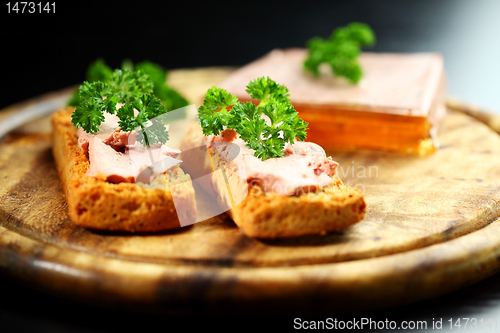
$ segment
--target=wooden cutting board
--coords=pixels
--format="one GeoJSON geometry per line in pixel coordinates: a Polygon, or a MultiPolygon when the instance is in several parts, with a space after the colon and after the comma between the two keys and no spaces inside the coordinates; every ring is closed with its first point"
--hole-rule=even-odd
{"type": "MultiPolygon", "coordinates": [[[[466,114],[450,110],[439,134],[442,148],[430,157],[418,157],[371,151],[330,154],[340,163],[339,176],[346,183],[364,190],[367,204],[367,215],[363,221],[342,231],[325,235],[279,240],[256,240],[244,236],[229,218],[220,216],[175,231],[146,234],[107,233],[87,230],[74,225],[67,216],[67,208],[52,155],[49,117],[36,120],[8,134],[0,143],[0,271],[45,292],[81,301],[136,310],[175,313],[204,314],[329,315],[388,307],[437,296],[474,283],[497,272],[500,265],[500,136],[488,126],[466,114]]],[[[193,69],[170,72],[169,82],[198,106],[207,88],[220,82],[231,72],[230,68],[193,69]]],[[[0,113],[0,122],[23,110],[31,110],[68,95],[67,90],[11,107],[0,113]]],[[[458,102],[453,107],[471,110],[458,102]]],[[[494,123],[496,117],[480,113],[494,123]]]]}

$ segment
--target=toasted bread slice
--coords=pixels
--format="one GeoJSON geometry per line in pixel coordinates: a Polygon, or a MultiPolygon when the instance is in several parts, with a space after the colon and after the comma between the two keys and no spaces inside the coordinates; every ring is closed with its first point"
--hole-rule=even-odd
{"type": "MultiPolygon", "coordinates": [[[[221,172],[212,174],[210,183],[202,181],[201,185],[205,191],[217,199],[220,206],[230,208],[227,212],[239,228],[248,236],[258,238],[277,238],[292,237],[323,233],[339,230],[362,220],[365,214],[365,204],[364,197],[361,191],[355,188],[347,187],[338,179],[332,184],[322,188],[319,192],[302,194],[295,196],[278,195],[273,193],[266,193],[258,186],[250,186],[246,181],[241,181],[238,174],[233,167],[225,167],[225,179],[221,172]],[[238,204],[233,207],[230,196],[237,196],[244,192],[248,194],[243,198],[231,199],[238,204]],[[237,189],[242,186],[247,186],[246,192],[237,189]],[[232,189],[230,194],[226,191],[227,186],[232,189]]],[[[190,148],[204,145],[204,138],[200,127],[197,123],[190,126],[181,145],[183,168],[194,176],[211,173],[210,155],[205,154],[204,160],[190,148]]],[[[217,156],[213,155],[214,165],[217,165],[217,156]]]]}
{"type": "Polygon", "coordinates": [[[56,163],[68,205],[69,215],[72,221],[83,227],[94,229],[117,231],[140,232],[148,232],[179,228],[181,227],[179,220],[195,222],[196,216],[196,209],[194,193],[190,176],[185,174],[181,168],[177,165],[169,169],[165,176],[167,185],[165,189],[148,189],[140,187],[134,183],[109,183],[104,176],[90,177],[85,175],[89,167],[89,160],[78,144],[76,130],[71,121],[71,114],[75,108],[69,107],[58,112],[52,116],[53,134],[53,153],[56,163]],[[177,212],[174,205],[173,194],[177,203],[181,202],[183,207],[182,211],[177,212]]]}

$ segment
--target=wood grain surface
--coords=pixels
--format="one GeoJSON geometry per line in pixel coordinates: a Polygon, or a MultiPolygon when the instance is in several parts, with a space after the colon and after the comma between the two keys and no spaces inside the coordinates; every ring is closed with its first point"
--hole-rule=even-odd
{"type": "MultiPolygon", "coordinates": [[[[367,204],[367,216],[362,222],[336,233],[282,240],[264,241],[248,238],[225,216],[219,216],[176,231],[146,234],[109,233],[87,230],[74,225],[67,216],[67,208],[51,153],[50,126],[46,118],[34,121],[11,133],[0,142],[0,270],[37,288],[62,296],[99,304],[173,313],[276,313],[308,312],[316,315],[358,311],[391,306],[436,296],[478,281],[498,271],[500,266],[500,223],[496,222],[500,214],[500,136],[483,123],[463,113],[450,111],[439,133],[442,149],[429,157],[417,157],[377,151],[360,151],[353,153],[330,153],[340,164],[339,177],[346,183],[364,190],[367,204]]],[[[231,72],[231,68],[210,68],[206,69],[171,71],[169,81],[198,106],[207,88],[218,83],[231,72]]]]}

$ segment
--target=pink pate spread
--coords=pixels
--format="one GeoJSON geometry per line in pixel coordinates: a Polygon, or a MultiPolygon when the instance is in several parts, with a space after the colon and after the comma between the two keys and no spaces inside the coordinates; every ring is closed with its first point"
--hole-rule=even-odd
{"type": "Polygon", "coordinates": [[[339,164],[326,155],[324,149],[315,143],[298,141],[293,144],[286,144],[283,157],[275,158],[270,158],[264,161],[254,155],[254,150],[248,148],[245,143],[234,130],[225,130],[218,136],[209,136],[205,137],[206,144],[212,147],[212,154],[219,154],[224,159],[231,161],[237,153],[233,151],[239,149],[239,157],[238,162],[242,162],[244,168],[238,166],[240,177],[244,175],[250,185],[257,185],[262,188],[264,192],[282,195],[297,195],[310,192],[315,192],[328,185],[333,183],[333,178],[339,164]],[[224,142],[235,144],[238,148],[220,144],[224,142]],[[242,173],[243,168],[246,175],[242,173]]]}
{"type": "Polygon", "coordinates": [[[88,157],[90,162],[90,167],[87,173],[88,176],[95,177],[99,174],[104,175],[108,181],[113,183],[126,182],[134,182],[141,172],[148,167],[162,160],[162,170],[158,170],[154,168],[155,172],[164,173],[170,168],[182,162],[176,158],[181,151],[159,144],[151,145],[151,147],[145,147],[136,141],[136,131],[126,132],[120,130],[118,126],[118,117],[114,115],[105,114],[105,120],[99,127],[99,132],[95,134],[88,134],[80,128],[77,132],[79,145],[88,157]]]}

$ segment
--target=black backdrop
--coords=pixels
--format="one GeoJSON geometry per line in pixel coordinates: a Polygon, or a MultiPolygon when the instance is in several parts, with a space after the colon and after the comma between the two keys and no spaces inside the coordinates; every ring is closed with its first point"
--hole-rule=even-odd
{"type": "MultiPolygon", "coordinates": [[[[302,47],[311,36],[327,37],[334,28],[355,21],[369,23],[378,37],[377,45],[370,50],[381,52],[406,52],[435,51],[443,53],[452,80],[451,91],[469,97],[468,86],[460,85],[461,78],[484,67],[490,71],[479,72],[485,77],[491,75],[491,66],[500,71],[494,59],[487,63],[466,57],[477,53],[466,47],[472,45],[462,31],[479,26],[482,30],[478,32],[482,45],[498,44],[495,30],[480,25],[483,19],[480,15],[500,8],[499,2],[458,0],[414,1],[392,0],[370,1],[275,1],[218,2],[208,1],[201,3],[181,1],[134,1],[128,2],[56,1],[56,13],[29,14],[7,13],[7,0],[3,4],[1,24],[2,95],[0,108],[36,95],[70,86],[83,80],[86,67],[92,61],[102,56],[112,67],[118,67],[125,57],[134,61],[149,60],[159,63],[169,69],[187,67],[214,66],[241,66],[275,48],[302,47]]],[[[493,104],[491,97],[485,98],[478,92],[477,101],[493,104]]]]}

